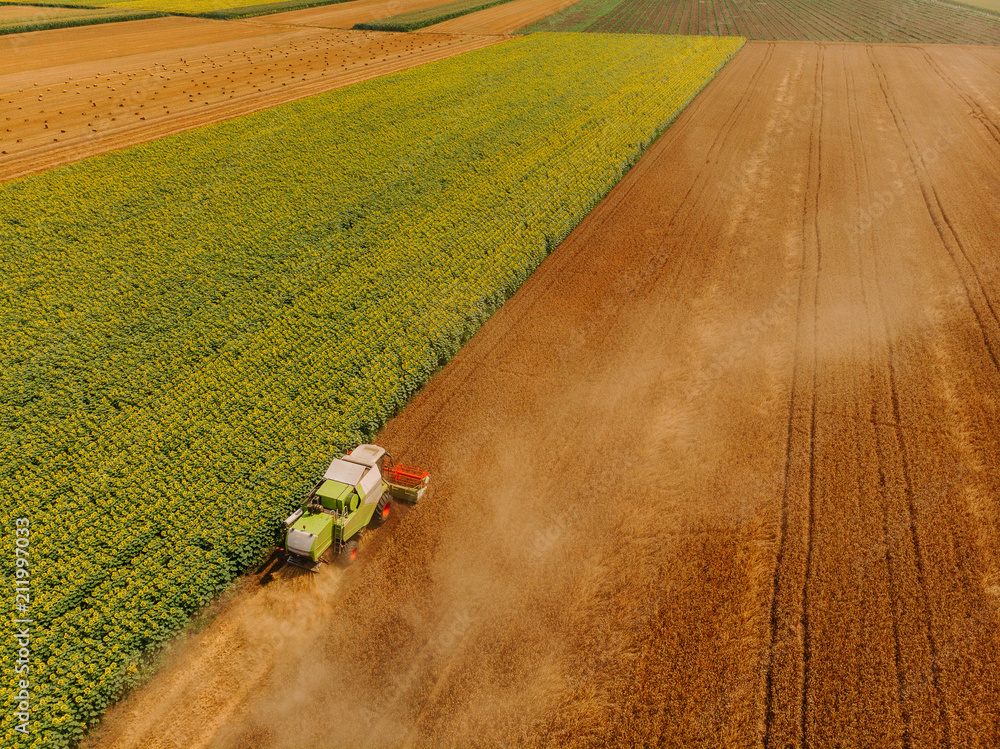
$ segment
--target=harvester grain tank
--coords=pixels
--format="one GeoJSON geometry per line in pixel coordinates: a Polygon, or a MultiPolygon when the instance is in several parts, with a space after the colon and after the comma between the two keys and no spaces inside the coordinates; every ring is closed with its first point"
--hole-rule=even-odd
{"type": "Polygon", "coordinates": [[[352,563],[357,557],[360,539],[365,529],[382,525],[390,516],[393,499],[415,503],[425,494],[429,480],[427,471],[395,463],[382,447],[366,444],[357,447],[349,453],[333,460],[320,481],[307,496],[300,507],[282,523],[284,547],[290,561],[316,572],[324,561],[336,560],[345,565],[352,563]]]}

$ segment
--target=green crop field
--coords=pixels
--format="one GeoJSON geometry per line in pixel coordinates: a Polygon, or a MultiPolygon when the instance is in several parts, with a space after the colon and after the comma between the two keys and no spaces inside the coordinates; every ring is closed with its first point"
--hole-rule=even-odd
{"type": "MultiPolygon", "coordinates": [[[[32,0],[32,5],[41,7],[52,6],[58,7],[78,6],[82,8],[101,8],[120,11],[124,14],[133,11],[147,11],[226,18],[235,18],[345,2],[347,0],[276,0],[276,2],[262,2],[262,0],[50,0],[32,0]]],[[[114,15],[105,20],[127,20],[114,15]]]]}
{"type": "MultiPolygon", "coordinates": [[[[34,727],[30,747],[62,747],[79,737],[135,679],[138,664],[229,582],[262,559],[274,543],[276,527],[335,452],[370,436],[460,347],[612,186],[739,46],[742,39],[535,35],[0,185],[0,326],[0,503],[4,575],[13,575],[15,519],[30,522],[34,727]]],[[[3,663],[3,731],[10,736],[15,712],[13,661],[3,663]]]]}
{"type": "Polygon", "coordinates": [[[19,13],[0,16],[0,35],[69,27],[100,24],[113,22],[151,18],[164,15],[155,11],[120,10],[113,8],[86,8],[70,9],[30,6],[25,6],[18,9],[19,13]]]}

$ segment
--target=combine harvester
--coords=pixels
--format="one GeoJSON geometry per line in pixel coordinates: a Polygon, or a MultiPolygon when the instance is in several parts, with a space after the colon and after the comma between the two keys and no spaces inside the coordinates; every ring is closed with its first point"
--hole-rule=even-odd
{"type": "Polygon", "coordinates": [[[365,528],[381,526],[390,516],[392,499],[415,503],[425,494],[429,480],[427,471],[395,463],[382,447],[365,444],[357,447],[348,454],[333,460],[322,479],[308,495],[300,507],[282,523],[284,547],[290,562],[316,572],[324,562],[337,560],[343,566],[351,564],[357,557],[360,539],[365,528]]]}

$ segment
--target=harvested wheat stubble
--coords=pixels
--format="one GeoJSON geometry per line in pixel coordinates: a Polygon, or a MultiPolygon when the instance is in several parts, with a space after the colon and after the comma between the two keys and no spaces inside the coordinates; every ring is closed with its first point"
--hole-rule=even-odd
{"type": "Polygon", "coordinates": [[[1000,472],[998,299],[1000,211],[989,209],[998,190],[1000,49],[749,42],[627,176],[378,439],[398,458],[430,467],[435,487],[424,503],[388,524],[350,571],[314,576],[284,570],[234,598],[216,622],[177,647],[172,664],[107,717],[101,747],[196,746],[249,749],[301,745],[651,745],[718,747],[989,747],[1000,734],[1000,658],[998,638],[1000,472]],[[221,716],[192,736],[179,719],[193,704],[221,716]],[[330,721],[349,687],[356,696],[354,722],[330,721]]]}
{"type": "Polygon", "coordinates": [[[997,376],[996,257],[987,238],[998,230],[996,212],[982,216],[998,178],[979,162],[997,159],[996,112],[985,93],[998,85],[996,49],[854,46],[821,47],[807,60],[816,101],[803,89],[803,118],[813,131],[803,213],[804,246],[799,341],[789,444],[790,467],[771,633],[774,658],[768,681],[768,745],[830,746],[849,737],[862,746],[989,746],[997,739],[996,540],[996,471],[981,467],[997,455],[996,398],[997,376]]]}
{"type": "MultiPolygon", "coordinates": [[[[0,75],[0,98],[5,106],[0,131],[0,180],[10,179],[191,128],[231,118],[502,41],[504,37],[491,36],[426,34],[418,35],[319,29],[186,19],[158,19],[165,34],[150,41],[145,35],[148,27],[138,36],[126,32],[123,48],[133,54],[45,68],[35,67],[34,54],[52,49],[44,34],[59,34],[61,40],[74,38],[69,32],[40,32],[24,50],[24,71],[0,75]],[[200,31],[211,41],[185,45],[188,29],[196,40],[200,31]],[[158,48],[148,54],[137,51],[152,41],[158,48]],[[173,34],[174,47],[166,47],[162,39],[173,34]],[[233,29],[228,39],[222,32],[233,29]]],[[[88,53],[92,45],[108,45],[103,39],[83,34],[88,53]]]]}

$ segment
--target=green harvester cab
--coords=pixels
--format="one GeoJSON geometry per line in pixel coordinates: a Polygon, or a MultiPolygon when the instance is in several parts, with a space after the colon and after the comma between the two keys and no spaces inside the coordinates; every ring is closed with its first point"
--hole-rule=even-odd
{"type": "Polygon", "coordinates": [[[429,483],[427,471],[395,463],[382,447],[367,444],[358,446],[348,454],[333,460],[320,481],[309,494],[298,509],[283,522],[284,547],[290,562],[317,572],[322,563],[334,559],[345,565],[352,563],[357,556],[360,539],[365,528],[381,526],[390,516],[393,499],[414,503],[422,497],[429,483]]]}

